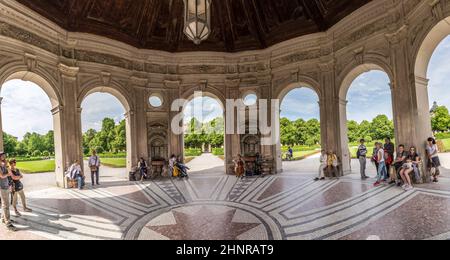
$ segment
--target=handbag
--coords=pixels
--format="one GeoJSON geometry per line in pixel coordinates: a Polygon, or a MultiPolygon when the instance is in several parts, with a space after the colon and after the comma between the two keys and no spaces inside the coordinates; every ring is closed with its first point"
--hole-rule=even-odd
{"type": "Polygon", "coordinates": [[[97,165],[98,163],[98,157],[96,156],[95,164],[91,166],[90,165],[91,172],[97,172],[99,168],[97,165]]]}

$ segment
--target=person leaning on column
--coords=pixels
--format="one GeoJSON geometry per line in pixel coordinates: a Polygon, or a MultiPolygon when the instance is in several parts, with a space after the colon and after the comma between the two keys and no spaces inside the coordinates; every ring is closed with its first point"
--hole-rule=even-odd
{"type": "Polygon", "coordinates": [[[0,187],[1,199],[2,217],[2,221],[6,226],[9,231],[17,231],[16,227],[12,223],[10,213],[10,205],[11,183],[11,178],[12,174],[7,162],[5,153],[0,152],[0,187]]]}

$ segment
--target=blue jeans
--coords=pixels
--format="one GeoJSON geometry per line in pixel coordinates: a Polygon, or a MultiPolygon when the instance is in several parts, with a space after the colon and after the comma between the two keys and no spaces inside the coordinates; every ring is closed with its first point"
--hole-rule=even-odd
{"type": "Polygon", "coordinates": [[[78,189],[82,190],[81,189],[85,186],[84,176],[83,178],[80,174],[79,176],[77,176],[78,189]]]}
{"type": "Polygon", "coordinates": [[[377,179],[378,182],[382,180],[386,180],[388,178],[386,163],[384,162],[380,162],[378,166],[377,179]]]}

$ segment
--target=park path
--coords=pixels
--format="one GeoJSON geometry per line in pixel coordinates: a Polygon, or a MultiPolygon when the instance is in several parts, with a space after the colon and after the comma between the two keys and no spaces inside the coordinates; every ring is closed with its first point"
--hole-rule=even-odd
{"type": "Polygon", "coordinates": [[[191,169],[189,173],[196,174],[216,174],[225,173],[225,170],[224,161],[220,158],[209,153],[205,153],[195,158],[186,165],[191,169]]]}

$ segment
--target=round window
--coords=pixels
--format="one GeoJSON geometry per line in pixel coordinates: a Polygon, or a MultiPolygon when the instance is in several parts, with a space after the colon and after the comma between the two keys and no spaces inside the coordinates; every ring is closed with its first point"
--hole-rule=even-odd
{"type": "Polygon", "coordinates": [[[153,95],[153,96],[150,97],[149,101],[151,106],[157,108],[161,107],[163,103],[162,99],[158,96],[153,95]]]}
{"type": "Polygon", "coordinates": [[[257,94],[249,94],[245,96],[244,100],[243,100],[245,105],[247,106],[251,106],[256,104],[258,99],[259,98],[255,95],[257,94]]]}

